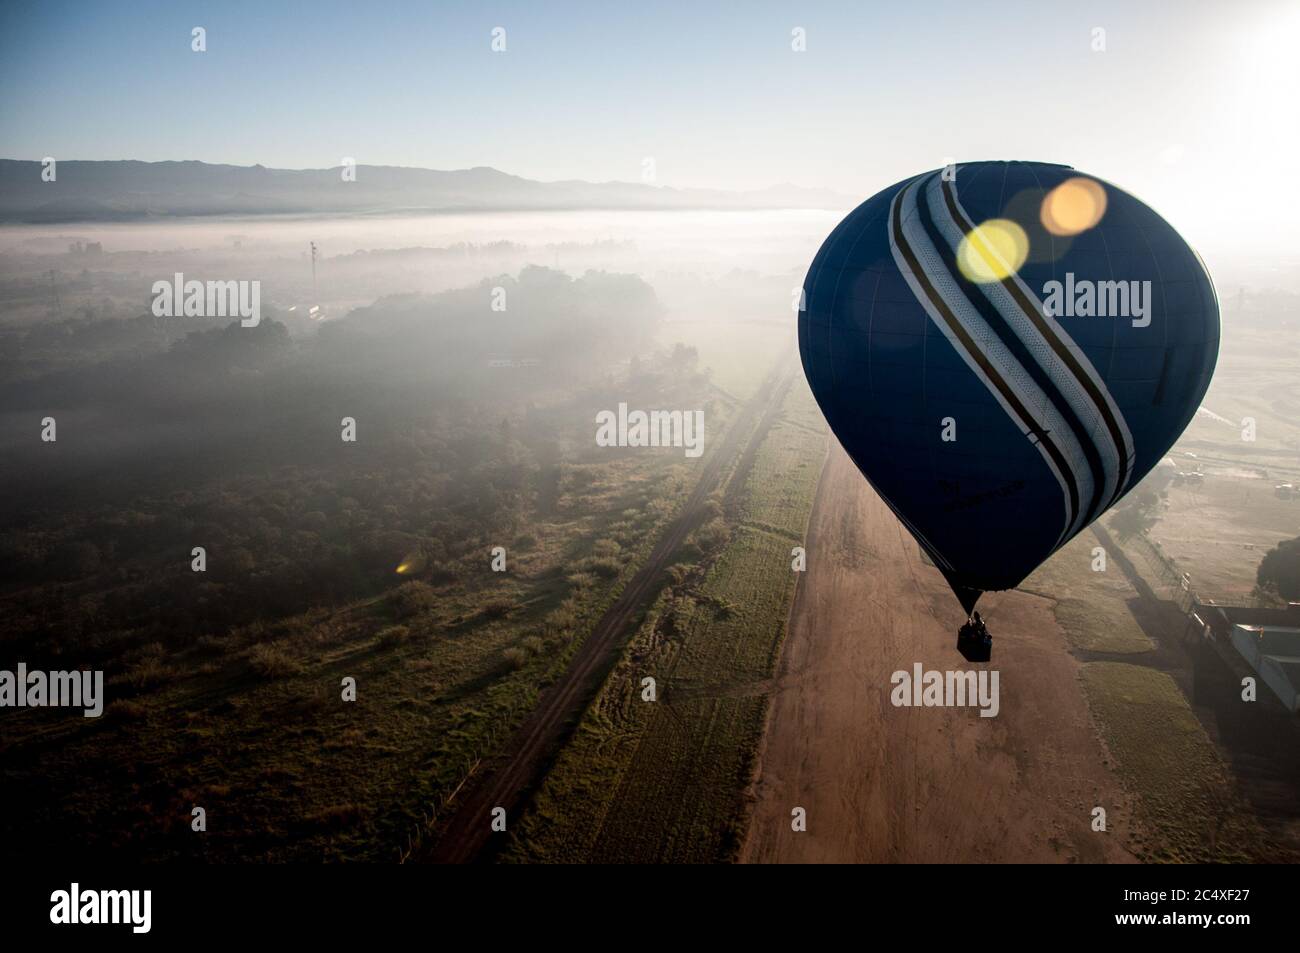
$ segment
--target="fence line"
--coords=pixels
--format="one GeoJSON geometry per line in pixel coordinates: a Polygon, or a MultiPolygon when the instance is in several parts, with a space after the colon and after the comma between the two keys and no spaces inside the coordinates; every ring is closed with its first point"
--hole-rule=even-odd
{"type": "Polygon", "coordinates": [[[1249,595],[1209,591],[1196,587],[1194,582],[1179,566],[1177,562],[1165,553],[1159,543],[1153,540],[1145,533],[1141,533],[1125,541],[1132,552],[1141,559],[1154,574],[1154,581],[1149,581],[1153,590],[1175,604],[1186,615],[1190,615],[1197,604],[1257,608],[1278,608],[1278,602],[1253,592],[1249,595]]]}

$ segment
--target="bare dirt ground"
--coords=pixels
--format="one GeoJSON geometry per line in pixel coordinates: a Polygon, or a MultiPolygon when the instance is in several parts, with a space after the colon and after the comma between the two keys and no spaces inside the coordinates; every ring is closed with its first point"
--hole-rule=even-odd
{"type": "Polygon", "coordinates": [[[754,786],[753,816],[741,858],[750,862],[1129,862],[1130,801],[1111,772],[1082,695],[1078,668],[1047,600],[1023,592],[991,593],[979,605],[995,636],[992,662],[970,666],[954,648],[962,613],[939,573],[924,562],[913,540],[833,441],[810,520],[807,544],[808,568],[795,597],[754,786]],[[980,718],[976,708],[896,708],[890,703],[891,673],[911,669],[917,661],[928,670],[987,668],[1000,670],[1001,710],[995,718],[980,718]],[[1109,832],[1091,831],[1091,810],[1099,805],[1107,809],[1109,832]],[[807,809],[807,831],[791,831],[792,808],[807,809]]]}

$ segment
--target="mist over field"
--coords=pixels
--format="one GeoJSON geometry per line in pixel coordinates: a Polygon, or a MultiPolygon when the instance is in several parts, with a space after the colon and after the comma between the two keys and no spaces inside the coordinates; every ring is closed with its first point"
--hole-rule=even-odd
{"type": "MultiPolygon", "coordinates": [[[[0,229],[0,359],[5,647],[35,667],[101,666],[109,676],[109,717],[97,735],[28,715],[66,738],[56,752],[32,747],[7,730],[7,763],[23,778],[24,804],[38,816],[76,810],[85,822],[57,826],[81,850],[110,845],[145,858],[190,853],[166,816],[180,776],[184,786],[277,816],[306,798],[322,816],[297,832],[239,828],[213,839],[216,856],[387,856],[459,777],[461,759],[483,746],[567,657],[575,635],[634,566],[642,539],[676,511],[675,488],[692,479],[689,460],[670,451],[602,453],[592,442],[597,413],[618,406],[702,408],[710,448],[792,351],[792,311],[807,263],[841,213],[816,210],[563,211],[179,218],[144,222],[9,226],[0,229]],[[392,775],[367,771],[360,796],[299,774],[302,757],[332,758],[289,714],[308,704],[317,724],[328,683],[310,674],[361,651],[354,667],[382,679],[391,709],[371,743],[423,764],[417,798],[397,791],[392,775]],[[243,328],[237,318],[155,316],[152,287],[181,272],[187,280],[237,279],[261,282],[261,323],[243,328]],[[60,764],[113,763],[124,743],[141,749],[126,769],[137,806],[119,805],[120,773],[104,773],[72,804],[60,764]],[[241,696],[278,710],[275,744],[247,747],[266,730],[243,714],[241,696]],[[504,579],[479,567],[495,544],[518,560],[504,579]],[[185,759],[164,727],[166,712],[186,712],[185,759]],[[436,748],[402,741],[417,715],[436,748]],[[57,420],[58,443],[34,440],[45,417],[57,420]],[[202,545],[209,561],[197,583],[190,549],[202,545]],[[356,420],[357,443],[339,441],[343,417],[356,420]],[[271,776],[289,783],[276,794],[263,788],[271,776]]],[[[1261,354],[1256,342],[1293,321],[1295,297],[1280,289],[1242,286],[1224,301],[1228,353],[1261,354]]],[[[694,562],[705,572],[733,532],[717,508],[679,564],[683,586],[668,589],[649,631],[680,626],[694,562]]],[[[1207,405],[1239,413],[1230,369],[1207,405]]],[[[1214,418],[1196,421],[1187,446],[1216,447],[1214,418]]],[[[52,827],[22,822],[8,836],[50,836],[52,827]]]]}
{"type": "Polygon", "coordinates": [[[289,441],[264,450],[292,455],[313,436],[299,425],[314,414],[329,432],[344,409],[371,410],[368,426],[387,429],[461,403],[518,410],[525,402],[571,394],[575,387],[626,375],[628,362],[679,342],[706,343],[705,361],[726,370],[738,357],[724,336],[789,339],[788,318],[804,266],[837,213],[814,211],[566,212],[196,219],[132,224],[11,227],[0,231],[0,288],[6,299],[0,335],[1,437],[13,446],[4,463],[17,483],[55,492],[89,481],[62,459],[46,473],[26,433],[32,412],[74,413],[86,437],[70,455],[100,448],[119,479],[132,458],[145,470],[200,451],[232,465],[222,443],[282,429],[289,441]],[[251,280],[261,284],[262,323],[239,332],[223,317],[153,315],[153,284],[184,280],[251,280]],[[493,292],[504,293],[504,310],[493,310],[493,292]]]}
{"type": "MultiPolygon", "coordinates": [[[[110,697],[104,732],[73,725],[56,754],[23,743],[24,731],[5,730],[6,764],[21,777],[25,810],[50,817],[85,812],[58,837],[92,852],[110,844],[145,858],[189,853],[153,798],[174,798],[178,774],[199,785],[216,763],[249,786],[220,795],[276,812],[296,812],[303,790],[255,793],[267,771],[297,777],[303,750],[290,714],[278,743],[248,747],[258,724],[207,697],[270,693],[292,709],[329,691],[328,658],[363,651],[356,668],[378,670],[393,714],[421,714],[442,755],[399,744],[425,765],[413,797],[381,773],[363,782],[364,797],[314,783],[307,797],[325,816],[305,840],[243,826],[214,841],[222,855],[386,857],[422,826],[421,814],[459,779],[463,759],[508,725],[520,703],[564,665],[582,630],[635,568],[645,539],[675,516],[694,463],[679,450],[603,450],[594,443],[597,415],[620,405],[703,413],[706,452],[790,363],[792,309],[806,262],[837,214],[818,210],[589,211],[264,217],[13,226],[0,230],[0,371],[6,648],[34,668],[103,667],[110,697]],[[259,281],[261,319],[155,315],[153,285],[183,279],[259,281]],[[75,809],[67,799],[68,772],[118,761],[123,744],[132,745],[129,789],[148,794],[133,808],[117,802],[121,774],[104,770],[75,809]],[[162,724],[176,712],[211,723],[185,759],[162,724]],[[488,573],[486,561],[497,544],[510,553],[507,573],[488,573]],[[55,443],[31,438],[48,418],[58,426],[55,443]],[[344,418],[355,420],[355,444],[340,440],[344,418]],[[192,547],[205,549],[204,573],[193,572],[192,547]]],[[[694,541],[676,555],[679,575],[722,545],[721,510],[712,502],[694,541]]],[[[52,836],[49,826],[20,823],[9,837],[52,836]]],[[[392,745],[402,719],[384,717],[380,730],[392,745]]],[[[50,723],[47,712],[30,712],[31,730],[50,723]]]]}
{"type": "Polygon", "coordinates": [[[973,865],[959,902],[1020,896],[986,873],[1010,864],[1294,864],[1300,857],[1300,247],[1284,171],[1295,148],[1295,11],[1272,0],[1162,8],[1101,0],[1085,15],[1018,0],[997,11],[820,2],[747,8],[406,4],[381,14],[325,0],[310,10],[154,3],[130,11],[47,2],[0,8],[0,645],[0,857],[13,861],[170,864],[837,863],[973,865]],[[1051,310],[1046,283],[1073,308],[1075,282],[1135,311],[1051,310]]]}
{"type": "MultiPolygon", "coordinates": [[[[131,857],[418,858],[435,849],[439,804],[565,666],[648,554],[647,544],[683,513],[689,535],[628,651],[666,664],[689,644],[751,640],[764,599],[778,615],[790,598],[779,552],[801,536],[827,435],[801,381],[792,392],[793,318],[806,267],[842,209],[598,209],[226,215],[0,226],[0,466],[5,650],[36,668],[102,667],[110,697],[102,728],[63,723],[38,710],[6,723],[4,757],[25,812],[6,821],[9,843],[54,836],[78,852],[124,851],[131,857]],[[601,450],[593,440],[597,415],[620,406],[702,411],[707,451],[725,438],[751,441],[729,484],[697,512],[683,502],[696,468],[679,450],[601,450]],[[259,282],[260,320],[248,327],[236,316],[158,316],[154,285],[182,280],[259,282]],[[198,845],[187,838],[177,798],[222,804],[248,818],[198,845]],[[382,708],[362,735],[328,699],[341,674],[359,677],[382,708]],[[778,562],[743,584],[724,573],[740,552],[778,562]],[[778,430],[745,415],[776,398],[778,430]],[[508,553],[505,573],[487,571],[496,546],[508,553]],[[58,441],[36,439],[52,417],[58,441]]],[[[1249,268],[1220,270],[1226,365],[1182,445],[1210,477],[1200,494],[1243,493],[1232,522],[1257,525],[1255,552],[1287,536],[1269,480],[1299,477],[1294,389],[1296,293],[1292,271],[1251,258],[1249,268]],[[1233,430],[1262,382],[1274,379],[1272,403],[1258,410],[1285,422],[1242,459],[1233,430]]],[[[704,859],[737,856],[747,815],[726,772],[749,770],[762,709],[738,709],[720,737],[739,740],[737,765],[679,781],[715,806],[719,834],[664,856],[640,827],[587,842],[574,830],[583,815],[559,791],[598,779],[581,735],[557,764],[538,804],[567,804],[554,832],[532,814],[506,856],[516,859],[704,859]]],[[[1118,528],[1176,526],[1186,507],[1162,470],[1148,482],[1166,508],[1121,507],[1118,528]]],[[[1205,563],[1217,591],[1252,591],[1252,563],[1205,563]]],[[[643,797],[615,810],[677,824],[675,810],[643,797]]],[[[701,660],[700,684],[743,676],[701,660]]],[[[622,669],[615,667],[595,712],[617,699],[622,669]]],[[[1167,544],[1201,546],[1179,532],[1167,544]]]]}

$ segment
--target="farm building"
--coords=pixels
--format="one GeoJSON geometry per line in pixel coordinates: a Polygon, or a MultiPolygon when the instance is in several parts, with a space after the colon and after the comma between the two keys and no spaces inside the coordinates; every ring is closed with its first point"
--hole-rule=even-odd
{"type": "Polygon", "coordinates": [[[1214,604],[1196,604],[1191,618],[1202,626],[1202,635],[1222,643],[1229,643],[1289,711],[1300,712],[1300,605],[1294,603],[1284,609],[1219,606],[1214,604]]]}

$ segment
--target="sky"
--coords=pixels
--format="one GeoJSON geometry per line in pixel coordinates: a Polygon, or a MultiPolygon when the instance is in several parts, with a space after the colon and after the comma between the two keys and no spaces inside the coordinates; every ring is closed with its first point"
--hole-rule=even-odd
{"type": "Polygon", "coordinates": [[[350,156],[360,163],[452,169],[486,165],[537,180],[641,181],[648,156],[661,186],[751,189],[789,182],[864,198],[892,182],[954,159],[1018,158],[1069,164],[1135,192],[1192,237],[1268,240],[1273,231],[1300,248],[1300,204],[1290,183],[1300,151],[1300,0],[1092,0],[1086,2],[712,2],[497,3],[423,2],[79,2],[6,0],[0,7],[0,157],[13,158],[199,160],[290,168],[330,168],[350,156]],[[191,30],[205,28],[207,52],[191,51],[191,30]],[[492,30],[505,30],[506,51],[492,51],[492,30]],[[806,50],[791,49],[795,29],[804,31],[806,50]]]}

